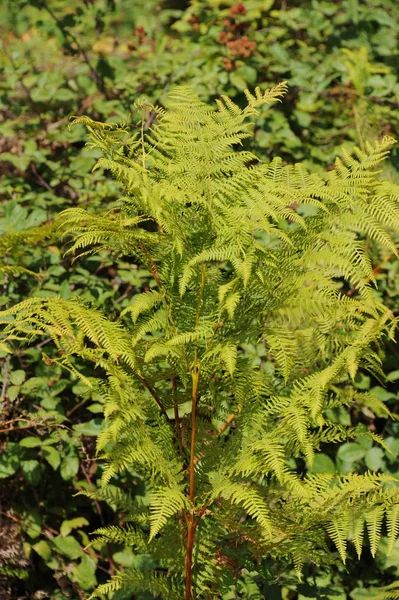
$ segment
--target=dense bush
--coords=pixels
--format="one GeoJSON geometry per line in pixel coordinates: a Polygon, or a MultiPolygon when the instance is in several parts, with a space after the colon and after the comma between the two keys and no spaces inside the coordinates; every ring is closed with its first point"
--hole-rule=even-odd
{"type": "MultiPolygon", "coordinates": [[[[9,271],[2,271],[3,309],[30,295],[68,299],[77,296],[117,317],[136,293],[154,288],[156,282],[145,266],[101,251],[83,264],[73,263],[54,242],[51,225],[54,214],[67,207],[78,205],[93,211],[117,201],[122,189],[98,171],[89,174],[99,154],[95,149],[82,151],[85,135],[83,126],[68,129],[69,116],[87,114],[97,120],[123,121],[130,115],[134,123],[138,113],[133,104],[141,95],[162,104],[172,84],[188,82],[204,101],[226,92],[240,106],[244,101],[243,88],[257,84],[267,87],[284,78],[289,81],[289,92],[278,111],[261,110],[246,148],[256,148],[265,161],[279,153],[289,163],[300,160],[313,169],[329,169],[342,144],[348,148],[397,130],[397,43],[399,11],[396,1],[291,2],[287,4],[256,1],[243,3],[193,2],[188,9],[160,3],[86,2],[81,5],[58,0],[53,2],[6,2],[2,4],[1,105],[0,193],[4,199],[0,230],[12,235],[0,241],[2,256],[9,271]],[[21,265],[32,273],[12,273],[12,265],[21,265]],[[40,225],[40,232],[20,233],[40,225]],[[49,238],[43,241],[43,225],[49,238]]],[[[10,358],[3,353],[2,419],[3,451],[1,456],[3,549],[4,597],[80,597],[102,580],[103,568],[111,574],[117,565],[132,565],[137,558],[121,546],[84,552],[88,531],[118,518],[115,505],[71,496],[75,490],[96,488],[101,468],[94,459],[94,437],[102,428],[101,405],[95,394],[69,375],[42,359],[44,352],[54,357],[46,338],[10,358]]],[[[388,450],[363,442],[344,442],[337,452],[327,444],[312,469],[346,472],[353,468],[395,473],[397,463],[388,450]]],[[[396,574],[396,558],[380,559],[371,567],[366,556],[347,574],[338,566],[317,581],[323,595],[332,595],[334,584],[345,597],[355,588],[390,583],[396,574]]],[[[362,423],[370,431],[383,434],[395,457],[399,451],[399,432],[380,409],[354,405],[348,410],[334,409],[334,418],[343,425],[362,423]]],[[[380,353],[388,374],[388,392],[383,381],[360,371],[354,385],[396,410],[397,351],[390,341],[380,353]]],[[[392,251],[383,250],[373,243],[367,245],[379,286],[378,297],[397,311],[397,263],[389,259],[392,251]]],[[[315,594],[307,588],[281,582],[268,594],[315,594]]],[[[253,344],[244,349],[254,364],[263,364],[267,357],[263,344],[253,344]]],[[[142,484],[121,473],[114,485],[129,487],[134,495],[142,484]]],[[[396,152],[393,148],[391,166],[383,175],[396,181],[396,152]]],[[[259,587],[248,579],[247,597],[259,587]]],[[[352,297],[354,289],[344,289],[352,297]]]]}

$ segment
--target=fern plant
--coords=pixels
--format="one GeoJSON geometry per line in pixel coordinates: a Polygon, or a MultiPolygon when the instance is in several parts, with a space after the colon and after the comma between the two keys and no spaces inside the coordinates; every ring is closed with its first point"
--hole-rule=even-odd
{"type": "Polygon", "coordinates": [[[213,108],[199,101],[189,88],[179,87],[170,94],[166,108],[142,105],[142,122],[137,126],[98,123],[84,116],[75,120],[87,126],[91,145],[103,152],[97,166],[109,170],[127,191],[118,206],[97,215],[76,207],[65,211],[58,218],[58,233],[72,241],[68,251],[78,258],[105,248],[115,256],[128,256],[148,267],[157,285],[151,291],[137,295],[117,319],[77,300],[32,297],[1,313],[3,342],[11,347],[42,335],[51,336],[60,353],[54,360],[96,389],[103,399],[107,425],[98,438],[98,454],[106,459],[100,499],[110,499],[124,511],[124,525],[97,529],[97,540],[131,545],[137,553],[151,554],[155,565],[151,573],[127,568],[94,591],[92,598],[124,588],[167,600],[219,598],[254,567],[266,574],[266,560],[282,565],[293,563],[299,576],[305,563],[324,564],[335,559],[331,539],[345,563],[348,539],[361,556],[365,530],[374,556],[384,526],[392,548],[399,530],[399,492],[396,479],[386,474],[305,474],[321,445],[366,436],[383,445],[383,439],[361,428],[340,426],[331,418],[332,408],[356,403],[388,410],[374,397],[357,391],[350,384],[360,367],[381,376],[378,343],[384,335],[392,338],[398,321],[373,295],[373,270],[364,247],[369,238],[397,253],[390,234],[399,231],[399,187],[378,178],[378,168],[395,140],[388,138],[336,160],[335,169],[323,177],[308,173],[302,165],[284,166],[279,158],[262,165],[254,154],[238,148],[250,134],[251,120],[261,105],[279,100],[286,88],[284,82],[270,91],[246,92],[247,104],[243,110],[223,96],[213,108]],[[148,505],[108,485],[115,474],[125,468],[139,474],[152,494],[148,505]],[[264,344],[268,359],[261,368],[253,367],[244,347],[256,343],[264,344]],[[82,367],[87,360],[96,365],[98,378],[85,378],[82,367]]]}

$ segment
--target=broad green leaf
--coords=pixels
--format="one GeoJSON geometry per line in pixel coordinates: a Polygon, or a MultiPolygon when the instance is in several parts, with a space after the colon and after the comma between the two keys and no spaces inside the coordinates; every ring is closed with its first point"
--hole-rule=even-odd
{"type": "Polygon", "coordinates": [[[87,554],[84,554],[81,559],[79,565],[73,570],[72,575],[72,579],[78,583],[83,590],[91,590],[95,586],[97,582],[95,573],[96,571],[96,563],[92,557],[87,554]]]}
{"type": "Polygon", "coordinates": [[[8,477],[12,475],[16,472],[19,467],[19,460],[17,456],[7,454],[7,447],[0,455],[0,479],[8,477]]]}
{"type": "Polygon", "coordinates": [[[73,560],[78,558],[83,555],[83,550],[81,546],[77,540],[72,536],[68,536],[64,537],[60,535],[52,539],[52,543],[57,551],[64,555],[73,560]]]}
{"type": "Polygon", "coordinates": [[[20,391],[20,386],[18,385],[12,385],[7,388],[7,395],[8,399],[12,402],[16,399],[20,391]]]}
{"type": "Polygon", "coordinates": [[[32,436],[27,436],[20,441],[19,445],[23,447],[30,448],[37,447],[42,445],[42,441],[40,438],[32,436]]]}
{"type": "Polygon", "coordinates": [[[47,446],[43,448],[42,447],[42,452],[43,456],[55,471],[59,466],[61,461],[61,455],[59,451],[55,448],[51,446],[47,446]]]}
{"type": "Polygon", "coordinates": [[[31,508],[24,513],[22,523],[22,529],[26,532],[29,537],[33,539],[37,538],[40,534],[42,530],[42,520],[38,510],[34,508],[31,508]]]}
{"type": "Polygon", "coordinates": [[[396,459],[399,454],[399,438],[391,436],[387,437],[384,441],[386,446],[388,447],[392,454],[388,453],[386,455],[387,460],[391,463],[397,462],[396,461],[396,459]]]}
{"type": "Polygon", "coordinates": [[[364,448],[360,444],[349,442],[350,443],[345,443],[341,445],[338,451],[338,457],[343,461],[349,463],[354,463],[364,458],[366,452],[364,448]]]}
{"type": "Polygon", "coordinates": [[[387,378],[388,381],[397,381],[399,378],[399,370],[395,370],[388,373],[387,378]]]}
{"type": "Polygon", "coordinates": [[[10,374],[10,380],[12,384],[16,385],[20,385],[24,382],[26,375],[24,371],[22,370],[15,370],[17,371],[12,371],[10,374]]]}
{"type": "Polygon", "coordinates": [[[130,548],[128,548],[123,551],[119,551],[114,553],[113,556],[113,560],[118,563],[125,567],[129,567],[133,566],[135,558],[134,554],[130,548]]]}
{"type": "Polygon", "coordinates": [[[24,477],[27,482],[33,485],[37,485],[39,483],[41,474],[40,465],[39,461],[35,460],[21,460],[20,465],[21,471],[24,477]]]}
{"type": "Polygon", "coordinates": [[[50,544],[44,540],[40,540],[40,541],[33,545],[32,547],[38,555],[39,554],[46,562],[50,559],[52,552],[50,544]]]}
{"type": "Polygon", "coordinates": [[[77,517],[75,518],[70,520],[66,520],[61,524],[60,533],[63,537],[68,536],[70,532],[74,529],[77,529],[87,525],[89,525],[89,523],[86,518],[82,517],[77,517]]]}
{"type": "Polygon", "coordinates": [[[104,408],[103,404],[99,403],[94,403],[88,406],[87,405],[87,410],[93,413],[103,413],[104,409],[104,408]]]}
{"type": "Polygon", "coordinates": [[[61,463],[60,470],[61,475],[64,480],[68,480],[75,476],[78,472],[79,468],[79,458],[75,455],[71,455],[63,458],[61,463]]]}
{"type": "Polygon", "coordinates": [[[372,471],[377,471],[384,468],[385,464],[384,457],[384,453],[382,449],[378,447],[373,447],[367,451],[364,458],[366,466],[372,471]]]}
{"type": "Polygon", "coordinates": [[[103,425],[103,420],[99,418],[95,418],[83,423],[73,426],[74,431],[80,435],[91,436],[97,436],[101,432],[103,425]]]}
{"type": "Polygon", "coordinates": [[[385,401],[398,398],[397,397],[397,395],[390,392],[380,386],[376,386],[372,388],[371,387],[370,392],[380,400],[385,401]]]}
{"type": "Polygon", "coordinates": [[[309,470],[313,473],[332,473],[336,472],[336,468],[334,462],[328,455],[321,453],[317,453],[315,456],[314,461],[309,470]]]}

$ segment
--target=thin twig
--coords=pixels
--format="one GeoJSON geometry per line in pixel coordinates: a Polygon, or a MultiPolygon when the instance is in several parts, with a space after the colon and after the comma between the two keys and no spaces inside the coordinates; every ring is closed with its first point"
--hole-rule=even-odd
{"type": "Polygon", "coordinates": [[[50,192],[54,194],[54,190],[47,182],[38,172],[36,168],[35,162],[31,162],[30,165],[32,171],[35,177],[40,184],[40,185],[46,189],[50,192]]]}
{"type": "Polygon", "coordinates": [[[369,95],[365,95],[359,94],[356,90],[349,88],[342,88],[337,86],[332,89],[320,92],[320,96],[329,97],[339,96],[344,95],[359,98],[365,98],[365,99],[375,103],[381,105],[387,104],[395,108],[399,108],[399,102],[392,100],[387,99],[369,95]]]}
{"type": "Polygon", "coordinates": [[[162,402],[156,393],[148,382],[141,373],[137,373],[137,375],[151,395],[156,402],[164,416],[169,420],[165,407],[164,407],[162,402]]]}
{"type": "MultiPolygon", "coordinates": [[[[81,462],[81,469],[89,485],[91,491],[95,494],[95,488],[90,476],[81,462]]],[[[107,549],[109,565],[110,566],[109,571],[111,575],[114,575],[115,570],[112,556],[111,549],[107,542],[107,549]]],[[[97,498],[94,495],[94,502],[98,512],[102,526],[105,527],[105,522],[100,504],[97,498]]]]}
{"type": "Polygon", "coordinates": [[[19,427],[12,427],[0,429],[0,433],[3,433],[13,431],[19,431],[23,429],[27,429],[36,427],[59,428],[64,428],[70,430],[70,428],[63,424],[59,424],[53,423],[51,424],[41,423],[34,421],[29,421],[29,419],[17,418],[10,421],[4,423],[6,424],[21,421],[26,421],[30,423],[26,425],[22,425],[19,427]]]}
{"type": "Polygon", "coordinates": [[[3,369],[3,380],[1,393],[0,398],[0,404],[2,404],[5,398],[7,388],[8,380],[8,369],[9,357],[5,357],[7,358],[4,360],[3,369]]]}
{"type": "Polygon", "coordinates": [[[127,288],[123,294],[115,300],[112,302],[113,306],[114,306],[129,296],[130,293],[133,289],[133,287],[130,283],[127,288]]]}
{"type": "Polygon", "coordinates": [[[110,99],[103,77],[101,75],[91,63],[86,52],[79,42],[75,35],[70,31],[62,26],[62,24],[49,6],[45,1],[41,6],[48,12],[55,22],[60,30],[75,43],[85,62],[89,68],[93,77],[96,81],[101,91],[107,99],[110,99]]]}
{"type": "Polygon", "coordinates": [[[35,345],[35,348],[39,349],[40,348],[52,341],[52,338],[49,337],[35,345]]]}
{"type": "Polygon", "coordinates": [[[2,423],[4,425],[6,425],[17,422],[22,421],[33,423],[37,423],[35,422],[34,422],[30,419],[19,417],[17,418],[11,419],[2,423]]]}
{"type": "Polygon", "coordinates": [[[70,409],[70,410],[66,412],[66,416],[69,418],[74,412],[89,400],[89,398],[85,398],[82,400],[70,409]]]}
{"type": "Polygon", "coordinates": [[[19,521],[19,519],[8,513],[0,510],[0,514],[3,515],[7,518],[13,521],[18,523],[19,521]]]}
{"type": "Polygon", "coordinates": [[[12,427],[8,428],[0,429],[0,433],[8,433],[12,431],[17,431],[34,427],[35,424],[29,424],[31,425],[26,425],[19,427],[12,427]]]}
{"type": "Polygon", "coordinates": [[[225,430],[233,421],[237,416],[237,412],[235,412],[229,415],[229,416],[223,424],[219,427],[218,432],[219,434],[225,431],[225,430]]]}

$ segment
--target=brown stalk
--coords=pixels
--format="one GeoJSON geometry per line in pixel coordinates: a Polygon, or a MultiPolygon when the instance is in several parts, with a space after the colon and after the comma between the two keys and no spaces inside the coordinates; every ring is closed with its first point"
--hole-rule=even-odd
{"type": "Polygon", "coordinates": [[[224,432],[225,430],[232,422],[236,417],[238,411],[229,415],[229,416],[223,424],[219,427],[218,432],[219,434],[224,432]]]}
{"type": "Polygon", "coordinates": [[[165,417],[169,420],[166,410],[161,401],[154,390],[141,373],[138,372],[137,375],[151,395],[159,407],[162,413],[165,417]]]}
{"type": "MultiPolygon", "coordinates": [[[[196,410],[199,373],[197,362],[197,349],[194,350],[194,369],[192,378],[193,384],[192,390],[191,437],[189,476],[189,494],[190,502],[193,503],[195,495],[195,452],[196,430],[196,410]]],[[[191,600],[192,584],[192,565],[194,541],[194,534],[196,524],[194,520],[194,510],[191,506],[188,524],[186,558],[185,568],[186,570],[186,585],[185,600],[191,600]]]]}
{"type": "MultiPolygon", "coordinates": [[[[197,348],[194,349],[194,361],[192,375],[192,402],[191,425],[191,440],[190,455],[189,478],[189,496],[190,502],[193,506],[195,495],[195,461],[196,423],[196,409],[198,397],[199,372],[198,355],[197,348]]],[[[195,536],[195,530],[197,523],[194,517],[194,507],[191,506],[188,522],[187,541],[185,569],[186,573],[186,579],[185,600],[190,600],[192,597],[192,580],[193,552],[195,536]]],[[[202,264],[201,273],[201,286],[198,298],[195,323],[195,327],[198,328],[200,312],[205,284],[205,266],[202,264]]]]}

